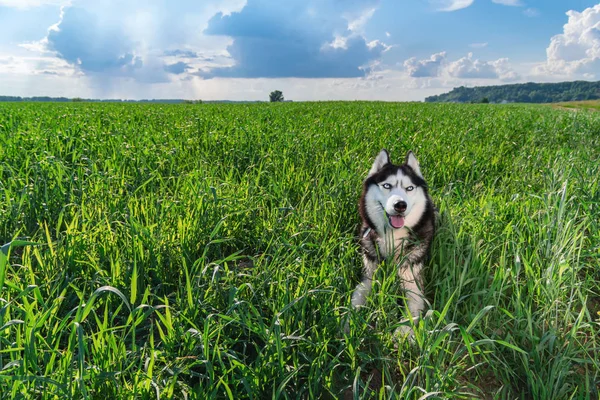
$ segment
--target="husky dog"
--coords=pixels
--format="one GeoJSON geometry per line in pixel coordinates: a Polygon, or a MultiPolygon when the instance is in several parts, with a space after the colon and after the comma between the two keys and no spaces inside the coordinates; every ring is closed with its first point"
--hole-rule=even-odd
{"type": "MultiPolygon", "coordinates": [[[[364,266],[363,277],[352,296],[352,306],[357,307],[363,306],[371,289],[373,276],[379,264],[387,258],[393,258],[404,290],[408,309],[412,318],[416,319],[425,306],[423,291],[423,276],[422,271],[428,257],[435,230],[435,214],[433,201],[428,193],[428,189],[415,156],[412,152],[408,153],[404,165],[392,165],[387,150],[382,150],[376,158],[364,182],[359,206],[362,222],[360,243],[363,255],[364,266]]],[[[413,331],[407,326],[401,326],[396,333],[409,334],[413,331]]]]}

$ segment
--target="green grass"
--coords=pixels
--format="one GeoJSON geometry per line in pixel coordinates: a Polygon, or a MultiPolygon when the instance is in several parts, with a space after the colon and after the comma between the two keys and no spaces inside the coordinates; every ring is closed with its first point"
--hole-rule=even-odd
{"type": "Polygon", "coordinates": [[[552,106],[570,109],[580,109],[596,111],[600,111],[600,100],[590,100],[588,101],[578,101],[566,102],[556,103],[552,106]]]}
{"type": "Polygon", "coordinates": [[[355,398],[400,398],[597,399],[600,376],[600,190],[600,113],[571,113],[542,106],[447,105],[359,103],[231,105],[0,104],[0,246],[0,374],[0,398],[233,398],[341,398],[353,388],[355,398]],[[408,150],[415,150],[442,216],[427,272],[430,309],[418,324],[414,343],[394,340],[393,333],[404,314],[393,265],[379,269],[368,305],[356,312],[347,308],[362,267],[356,239],[361,181],[380,148],[390,149],[393,160],[400,161],[408,150]],[[350,334],[339,331],[346,316],[350,316],[350,334]]]}

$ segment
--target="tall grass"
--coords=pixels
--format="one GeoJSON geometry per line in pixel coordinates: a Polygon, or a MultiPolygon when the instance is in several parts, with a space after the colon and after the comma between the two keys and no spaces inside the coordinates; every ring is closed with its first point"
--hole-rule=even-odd
{"type": "Polygon", "coordinates": [[[599,331],[600,327],[600,189],[600,115],[527,106],[442,105],[365,103],[305,103],[301,104],[206,105],[0,104],[0,311],[0,397],[5,398],[342,398],[400,398],[597,399],[600,379],[599,331]],[[415,327],[415,341],[396,341],[392,335],[404,313],[393,264],[379,269],[369,303],[357,312],[348,307],[361,267],[356,238],[358,221],[357,204],[362,179],[380,148],[388,148],[396,161],[415,150],[442,215],[427,271],[429,310],[415,327]],[[351,331],[345,335],[339,327],[348,315],[351,331]]]}

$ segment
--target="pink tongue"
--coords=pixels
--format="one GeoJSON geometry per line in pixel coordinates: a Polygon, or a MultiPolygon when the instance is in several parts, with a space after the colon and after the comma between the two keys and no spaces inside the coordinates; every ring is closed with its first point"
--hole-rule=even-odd
{"type": "Polygon", "coordinates": [[[402,228],[404,225],[404,218],[401,216],[390,216],[390,223],[392,227],[398,229],[398,228],[402,228]]]}

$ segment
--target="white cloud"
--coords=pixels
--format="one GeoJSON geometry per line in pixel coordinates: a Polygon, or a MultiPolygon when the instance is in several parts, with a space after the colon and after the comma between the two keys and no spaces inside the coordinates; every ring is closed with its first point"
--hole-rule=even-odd
{"type": "MultiPolygon", "coordinates": [[[[65,61],[77,69],[104,81],[121,76],[127,76],[149,83],[169,80],[164,67],[183,60],[165,56],[165,51],[182,49],[202,53],[191,62],[186,63],[192,70],[229,65],[230,61],[221,56],[232,41],[226,37],[207,37],[201,33],[211,17],[219,12],[225,15],[241,10],[246,5],[246,0],[213,1],[187,4],[170,4],[165,0],[131,0],[123,4],[114,0],[98,0],[93,3],[86,0],[72,0],[62,7],[57,23],[49,27],[47,35],[39,41],[23,43],[19,46],[41,56],[53,55],[65,61]]],[[[24,0],[26,4],[66,4],[65,0],[24,0]]]]}
{"type": "Polygon", "coordinates": [[[524,16],[531,17],[531,18],[536,17],[540,15],[540,11],[538,9],[534,8],[528,8],[523,11],[524,16]]]}
{"type": "Polygon", "coordinates": [[[403,64],[410,77],[418,78],[429,77],[436,77],[440,75],[442,65],[446,58],[446,52],[441,52],[432,55],[429,59],[423,60],[419,60],[414,57],[407,60],[403,64]]]}
{"type": "Polygon", "coordinates": [[[0,75],[7,74],[24,76],[39,75],[72,76],[77,74],[76,70],[66,62],[56,57],[50,56],[4,56],[0,55],[0,75]]]}
{"type": "Polygon", "coordinates": [[[0,0],[0,6],[22,9],[26,9],[38,7],[46,5],[57,6],[61,6],[70,4],[70,0],[0,0]]]}
{"type": "Polygon", "coordinates": [[[373,8],[368,8],[358,15],[359,16],[353,17],[346,14],[346,18],[348,21],[348,30],[355,33],[362,33],[366,24],[372,17],[376,10],[374,6],[373,8]]]}
{"type": "Polygon", "coordinates": [[[449,12],[458,10],[469,7],[475,0],[430,0],[430,1],[436,9],[436,10],[441,11],[449,12]]]}
{"type": "MultiPolygon", "coordinates": [[[[442,11],[449,12],[458,10],[466,8],[470,6],[474,3],[474,0],[429,0],[430,3],[435,7],[437,11],[442,11]]],[[[499,4],[507,6],[522,6],[524,5],[521,0],[492,0],[493,3],[499,4]]]]}
{"type": "Polygon", "coordinates": [[[348,40],[348,37],[338,35],[337,34],[332,41],[323,45],[323,49],[327,48],[328,47],[335,49],[346,49],[348,48],[347,44],[348,40]]]}
{"type": "Polygon", "coordinates": [[[509,6],[521,6],[524,4],[519,0],[492,0],[493,3],[509,6]]]}
{"type": "Polygon", "coordinates": [[[383,42],[382,42],[379,40],[373,40],[369,42],[367,42],[367,48],[371,49],[380,48],[382,49],[382,52],[385,52],[389,50],[394,46],[392,45],[388,45],[383,42]]]}
{"type": "Polygon", "coordinates": [[[482,78],[486,79],[499,77],[493,64],[489,62],[473,59],[473,53],[469,53],[467,56],[450,63],[447,68],[449,75],[458,78],[482,78]]]}
{"type": "Polygon", "coordinates": [[[415,78],[431,78],[440,77],[464,79],[497,79],[503,81],[513,81],[517,80],[521,77],[512,67],[507,58],[501,58],[494,61],[484,61],[473,58],[473,53],[454,61],[448,61],[445,52],[433,54],[429,59],[423,60],[419,60],[414,57],[405,61],[403,65],[409,76],[415,78]]]}
{"type": "Polygon", "coordinates": [[[365,74],[364,66],[379,58],[388,47],[381,42],[368,40],[363,33],[364,27],[375,11],[377,0],[345,1],[320,1],[290,0],[283,2],[256,0],[248,0],[246,6],[239,12],[227,17],[217,14],[210,21],[204,35],[229,37],[234,41],[227,49],[234,62],[234,67],[214,68],[203,76],[208,80],[215,77],[234,78],[276,78],[291,77],[306,78],[359,77],[365,74]]]}
{"type": "Polygon", "coordinates": [[[567,12],[568,21],[563,28],[563,33],[553,36],[546,51],[547,55],[546,62],[534,68],[534,75],[546,75],[563,76],[573,78],[581,77],[587,79],[593,79],[598,77],[600,70],[600,3],[581,12],[571,10],[567,12]]]}
{"type": "MultiPolygon", "coordinates": [[[[86,9],[89,15],[69,15],[51,28],[50,33],[43,41],[25,43],[18,49],[25,57],[15,53],[0,55],[0,85],[6,93],[26,96],[41,95],[106,98],[183,98],[253,100],[266,100],[273,87],[284,91],[286,98],[297,100],[359,99],[370,100],[422,100],[425,96],[439,93],[460,85],[496,84],[519,77],[506,59],[482,61],[471,56],[449,59],[445,52],[425,56],[423,60],[415,58],[404,61],[402,69],[393,69],[382,62],[389,57],[367,58],[368,62],[358,67],[364,74],[364,78],[347,77],[329,78],[224,78],[202,79],[200,72],[236,65],[235,52],[226,50],[236,38],[232,35],[208,36],[204,30],[213,16],[222,10],[224,16],[247,5],[246,0],[228,0],[227,7],[217,0],[189,2],[192,6],[166,0],[132,0],[121,3],[114,0],[72,0],[73,6],[64,9],[86,9]],[[90,69],[90,62],[101,64],[106,60],[117,60],[119,67],[135,66],[136,56],[142,60],[142,66],[131,70],[131,74],[107,73],[105,69],[90,69]],[[87,52],[85,44],[91,44],[101,51],[87,52]],[[163,75],[164,79],[150,82],[154,73],[163,75]],[[176,71],[164,76],[164,65],[176,71]],[[127,62],[121,58],[129,53],[132,58],[127,62]]],[[[355,49],[356,53],[375,51],[378,55],[391,48],[380,41],[364,38],[364,31],[375,14],[376,0],[366,5],[362,1],[355,8],[340,6],[330,13],[334,18],[322,18],[321,0],[314,0],[315,21],[332,24],[323,27],[318,23],[300,25],[309,26],[308,33],[319,31],[319,46],[325,42],[337,49],[355,49]],[[352,47],[357,38],[365,42],[361,47],[352,47]]],[[[437,8],[452,11],[471,6],[473,0],[436,0],[437,8]]],[[[19,4],[63,4],[58,0],[25,0],[19,4]]],[[[251,27],[233,24],[240,37],[245,36],[251,27]]],[[[484,48],[488,43],[472,43],[471,48],[484,48]]],[[[387,32],[378,39],[386,41],[392,35],[387,32]]],[[[291,11],[290,21],[296,21],[296,15],[291,11]]],[[[0,0],[4,5],[11,0],[0,0]]],[[[342,4],[336,0],[330,4],[342,4]]]]}
{"type": "MultiPolygon", "coordinates": [[[[340,49],[347,50],[349,40],[359,37],[365,39],[364,33],[364,29],[369,20],[371,19],[377,9],[376,7],[371,7],[357,12],[344,14],[343,17],[347,22],[347,30],[350,32],[345,36],[341,34],[335,34],[333,40],[322,45],[321,50],[332,49],[340,49]]],[[[373,40],[365,44],[370,49],[374,49],[381,47],[384,53],[393,47],[379,40],[373,40]]],[[[385,33],[388,38],[392,35],[388,32],[385,33]]],[[[311,11],[315,12],[312,8],[311,11]]]]}
{"type": "Polygon", "coordinates": [[[480,48],[484,48],[488,46],[488,43],[486,42],[482,42],[484,43],[473,43],[469,45],[469,47],[478,49],[480,48]]]}
{"type": "MultiPolygon", "coordinates": [[[[7,93],[24,96],[41,95],[106,98],[189,98],[253,100],[265,99],[272,87],[287,88],[286,97],[294,99],[378,99],[380,91],[390,85],[371,73],[380,55],[391,48],[380,40],[365,39],[364,31],[379,4],[379,0],[343,2],[338,0],[323,2],[315,0],[307,4],[302,0],[295,0],[295,6],[277,4],[276,10],[270,9],[270,1],[250,0],[188,0],[175,2],[167,0],[131,0],[124,2],[113,0],[71,0],[54,21],[43,23],[48,31],[36,37],[40,40],[15,43],[5,57],[0,46],[0,87],[7,93]],[[335,51],[325,51],[323,58],[335,69],[329,76],[341,76],[345,89],[337,93],[330,91],[321,95],[321,89],[332,80],[327,78],[298,80],[281,75],[266,79],[205,78],[213,70],[235,67],[251,53],[236,53],[232,47],[237,38],[245,39],[254,32],[261,32],[272,19],[278,27],[287,27],[283,33],[294,33],[301,39],[313,40],[319,46],[328,41],[335,51]],[[237,20],[246,8],[245,25],[231,24],[222,35],[209,34],[208,28],[229,20],[237,20]],[[302,14],[299,22],[298,10],[314,15],[312,19],[302,14]],[[364,81],[353,76],[369,76],[364,81]],[[352,74],[347,73],[349,66],[353,67],[352,74]]],[[[47,4],[64,5],[66,0],[0,0],[2,5],[29,7],[47,4]]],[[[297,47],[305,46],[307,40],[291,40],[285,35],[278,38],[284,45],[291,43],[297,47]]],[[[389,100],[405,100],[404,93],[386,92],[385,98],[389,100]]],[[[308,60],[302,67],[322,72],[322,68],[308,60]]],[[[416,90],[410,99],[416,99],[416,90]]]]}
{"type": "MultiPolygon", "coordinates": [[[[348,50],[348,43],[354,39],[361,38],[365,41],[366,47],[371,50],[380,50],[382,53],[387,51],[392,48],[392,47],[379,40],[374,40],[367,42],[364,33],[364,29],[369,20],[371,19],[377,9],[376,7],[368,7],[364,9],[353,10],[353,12],[343,14],[343,18],[347,21],[347,30],[349,33],[345,36],[341,34],[336,34],[331,42],[324,43],[321,47],[321,51],[325,51],[329,49],[337,49],[348,50]]],[[[385,36],[390,37],[390,35],[387,31],[385,36]]]]}
{"type": "MultiPolygon", "coordinates": [[[[412,84],[412,80],[400,71],[385,72],[364,78],[303,79],[297,78],[274,79],[270,78],[247,79],[231,78],[217,78],[208,80],[194,77],[149,85],[131,79],[119,78],[109,81],[101,82],[81,74],[75,77],[44,74],[0,74],[0,86],[6,95],[33,96],[52,96],[123,99],[174,98],[212,100],[231,100],[268,101],[268,94],[275,88],[282,90],[286,98],[295,101],[326,100],[372,100],[395,101],[422,101],[424,97],[444,92],[450,88],[437,85],[432,87],[419,86],[412,84]]],[[[0,56],[0,63],[4,60],[0,56]]]]}
{"type": "Polygon", "coordinates": [[[503,58],[493,61],[483,61],[478,59],[474,59],[471,52],[467,56],[460,59],[449,64],[446,69],[448,75],[458,78],[470,78],[493,79],[499,79],[503,81],[510,81],[517,80],[519,77],[517,73],[511,67],[507,58],[503,58]]]}

